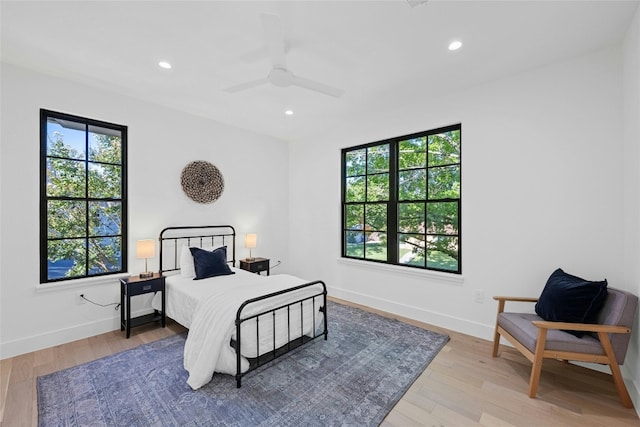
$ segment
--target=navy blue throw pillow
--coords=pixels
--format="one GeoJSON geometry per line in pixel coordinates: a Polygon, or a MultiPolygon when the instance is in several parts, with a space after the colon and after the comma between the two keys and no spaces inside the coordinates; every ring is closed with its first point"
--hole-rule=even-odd
{"type": "Polygon", "coordinates": [[[195,280],[224,275],[236,274],[229,267],[227,263],[226,246],[224,246],[211,251],[209,251],[194,247],[189,248],[194,259],[194,266],[196,275],[194,279],[195,280]]]}
{"type": "MultiPolygon", "coordinates": [[[[535,312],[543,319],[549,321],[580,323],[596,323],[598,314],[604,304],[607,294],[607,280],[599,281],[589,281],[566,273],[560,268],[551,274],[535,307],[535,312]]],[[[580,337],[585,334],[580,331],[565,331],[580,337]]]]}

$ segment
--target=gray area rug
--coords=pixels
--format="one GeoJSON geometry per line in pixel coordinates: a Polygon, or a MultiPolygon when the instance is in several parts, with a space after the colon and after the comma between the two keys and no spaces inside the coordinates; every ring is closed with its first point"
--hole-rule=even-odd
{"type": "Polygon", "coordinates": [[[329,302],[329,340],[321,338],[247,375],[238,390],[233,376],[216,374],[210,383],[195,392],[186,384],[187,373],[183,368],[184,335],[174,336],[82,365],[40,377],[37,381],[39,426],[331,426],[377,426],[450,338],[446,336],[340,304],[329,302]]]}

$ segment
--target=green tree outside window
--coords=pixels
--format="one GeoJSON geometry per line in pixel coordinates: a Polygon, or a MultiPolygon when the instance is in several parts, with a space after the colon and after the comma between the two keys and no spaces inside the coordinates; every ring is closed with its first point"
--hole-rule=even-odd
{"type": "Polygon", "coordinates": [[[41,111],[41,283],[118,273],[126,271],[126,151],[127,127],[45,110],[41,111]]]}
{"type": "Polygon", "coordinates": [[[460,223],[461,201],[461,124],[446,127],[342,150],[343,190],[342,257],[360,259],[456,273],[461,273],[461,238],[460,223]]]}

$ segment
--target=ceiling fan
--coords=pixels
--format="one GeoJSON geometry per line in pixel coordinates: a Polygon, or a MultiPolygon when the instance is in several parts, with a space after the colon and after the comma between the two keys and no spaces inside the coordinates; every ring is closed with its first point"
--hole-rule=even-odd
{"type": "Polygon", "coordinates": [[[286,66],[285,43],[283,26],[278,15],[267,13],[262,13],[261,18],[262,24],[265,34],[268,50],[272,65],[272,68],[267,77],[252,81],[232,86],[225,89],[226,92],[233,93],[265,84],[270,83],[276,86],[281,87],[296,86],[331,96],[335,97],[339,97],[343,94],[343,90],[312,80],[293,74],[286,66]]]}

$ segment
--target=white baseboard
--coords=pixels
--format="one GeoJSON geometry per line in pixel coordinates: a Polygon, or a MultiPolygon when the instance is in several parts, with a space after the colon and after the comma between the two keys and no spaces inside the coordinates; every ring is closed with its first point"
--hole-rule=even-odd
{"type": "Polygon", "coordinates": [[[330,295],[335,297],[412,319],[477,337],[489,340],[493,340],[495,325],[486,325],[446,314],[395,302],[339,288],[331,287],[330,291],[330,295]]]}
{"type": "MultiPolygon", "coordinates": [[[[0,346],[0,359],[4,359],[59,345],[86,338],[120,329],[120,313],[113,317],[85,323],[71,327],[45,333],[22,338],[4,343],[0,346]]],[[[149,309],[132,313],[132,318],[149,313],[149,309]]]]}

